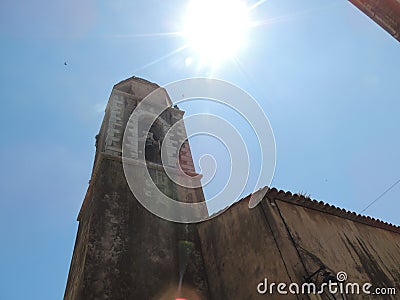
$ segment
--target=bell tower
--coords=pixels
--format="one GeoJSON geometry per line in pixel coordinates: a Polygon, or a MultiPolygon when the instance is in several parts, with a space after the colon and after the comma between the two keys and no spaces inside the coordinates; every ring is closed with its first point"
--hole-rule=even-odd
{"type": "MultiPolygon", "coordinates": [[[[100,131],[96,138],[96,151],[92,173],[88,189],[78,216],[79,225],[65,293],[64,299],[204,299],[208,298],[208,287],[196,225],[171,222],[158,217],[143,207],[129,187],[124,171],[122,154],[124,148],[133,164],[143,159],[146,168],[157,188],[169,197],[177,201],[192,202],[204,202],[202,187],[194,189],[183,188],[169,179],[164,168],[179,170],[190,176],[197,176],[183,124],[174,135],[167,135],[168,130],[182,120],[184,112],[173,106],[166,92],[157,85],[143,79],[132,77],[115,85],[110,96],[100,131]],[[155,91],[161,91],[165,97],[160,97],[154,105],[162,104],[168,108],[150,124],[148,131],[145,125],[147,119],[151,118],[154,109],[151,105],[136,116],[137,123],[133,129],[127,125],[132,114],[145,97],[155,91]],[[179,141],[184,141],[177,151],[173,151],[179,141]],[[164,147],[166,153],[161,152],[164,147]]],[[[139,193],[151,201],[152,196],[144,183],[139,193]]],[[[207,211],[205,204],[200,209],[207,211]]],[[[134,174],[137,169],[130,167],[134,174]]]]}

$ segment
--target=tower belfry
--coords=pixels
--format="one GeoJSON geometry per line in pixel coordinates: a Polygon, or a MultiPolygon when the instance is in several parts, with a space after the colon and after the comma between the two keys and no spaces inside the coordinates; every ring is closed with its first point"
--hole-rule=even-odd
{"type": "MultiPolygon", "coordinates": [[[[202,299],[207,298],[208,289],[197,230],[194,225],[176,223],[165,220],[154,215],[141,205],[129,187],[124,173],[122,153],[124,144],[133,164],[144,159],[146,168],[156,186],[167,196],[178,201],[195,202],[204,202],[202,188],[187,189],[170,180],[165,171],[166,167],[192,176],[196,174],[184,125],[179,128],[176,135],[168,136],[167,132],[173,125],[182,120],[184,112],[173,106],[166,93],[158,101],[169,108],[156,118],[148,131],[142,125],[153,114],[151,105],[137,117],[139,122],[129,134],[129,138],[124,142],[125,127],[129,131],[128,121],[135,109],[147,95],[155,91],[164,91],[157,85],[143,79],[132,77],[115,85],[111,93],[99,134],[96,137],[96,151],[93,169],[88,189],[78,216],[79,226],[65,293],[64,299],[172,299],[183,297],[194,299],[202,299]],[[161,164],[163,144],[166,150],[165,163],[161,164]],[[177,151],[172,151],[180,140],[186,140],[177,151]]],[[[151,197],[145,184],[139,194],[151,197]]],[[[206,210],[205,203],[202,209],[206,210]]]]}

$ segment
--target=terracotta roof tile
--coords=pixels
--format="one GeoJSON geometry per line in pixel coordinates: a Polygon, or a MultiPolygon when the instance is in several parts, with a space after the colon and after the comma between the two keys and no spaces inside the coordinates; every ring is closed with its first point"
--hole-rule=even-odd
{"type": "MultiPolygon", "coordinates": [[[[390,223],[385,222],[381,220],[373,218],[369,216],[365,216],[348,210],[331,205],[322,201],[318,201],[302,195],[296,194],[292,194],[291,192],[287,192],[273,188],[269,188],[265,196],[270,199],[280,200],[285,202],[294,204],[313,209],[347,219],[362,223],[394,232],[396,233],[400,233],[400,226],[394,225],[390,223]]],[[[250,195],[241,200],[249,199],[251,195],[250,195]]]]}

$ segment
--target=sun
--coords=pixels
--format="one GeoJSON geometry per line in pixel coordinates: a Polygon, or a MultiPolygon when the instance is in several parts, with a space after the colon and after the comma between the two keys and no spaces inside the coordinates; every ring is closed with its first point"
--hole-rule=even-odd
{"type": "Polygon", "coordinates": [[[237,0],[190,0],[187,7],[184,19],[184,24],[183,35],[187,41],[187,45],[199,56],[201,60],[217,64],[228,58],[233,58],[245,44],[246,33],[249,26],[248,13],[248,9],[243,1],[237,0]]]}

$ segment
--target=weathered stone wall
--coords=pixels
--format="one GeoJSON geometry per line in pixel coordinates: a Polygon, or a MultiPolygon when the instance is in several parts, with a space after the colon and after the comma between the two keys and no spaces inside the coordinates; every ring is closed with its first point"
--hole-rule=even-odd
{"type": "Polygon", "coordinates": [[[165,299],[166,295],[174,293],[176,297],[184,294],[198,297],[193,299],[207,299],[207,282],[204,277],[202,256],[195,226],[169,222],[157,217],[149,212],[135,199],[126,182],[120,159],[102,155],[95,170],[96,176],[92,186],[91,199],[81,211],[79,229],[65,295],[64,299],[165,299]],[[178,293],[180,271],[186,271],[183,275],[182,290],[178,293]],[[182,250],[182,244],[190,246],[182,250]],[[181,253],[187,249],[188,253],[181,253]]]}
{"type": "MultiPolygon", "coordinates": [[[[270,227],[260,206],[250,210],[247,201],[240,201],[218,217],[199,224],[198,227],[206,271],[209,284],[210,299],[262,299],[266,297],[257,293],[257,285],[266,275],[277,281],[290,283],[290,278],[286,269],[285,262],[277,245],[270,227]]],[[[281,299],[293,299],[289,296],[282,296],[281,299]]]]}
{"type": "MultiPolygon", "coordinates": [[[[315,272],[322,264],[335,273],[342,271],[346,272],[348,276],[347,282],[364,283],[368,282],[377,287],[396,287],[400,294],[400,234],[389,231],[318,211],[278,200],[276,204],[291,236],[309,272],[315,272]]],[[[385,296],[381,299],[399,299],[399,295],[391,297],[385,296]]],[[[374,300],[378,296],[372,296],[374,300]]]]}
{"type": "MultiPolygon", "coordinates": [[[[300,285],[308,280],[320,285],[323,281],[322,271],[311,277],[310,276],[322,266],[335,277],[337,273],[342,271],[347,273],[349,282],[363,284],[368,282],[372,284],[371,292],[376,287],[395,287],[400,293],[400,228],[359,216],[301,197],[278,193],[274,190],[268,192],[259,205],[253,209],[249,209],[247,199],[241,200],[219,216],[198,225],[211,299],[332,299],[325,295],[280,295],[276,292],[272,295],[260,295],[257,291],[257,284],[265,278],[272,282],[289,284],[293,282],[300,285]]],[[[398,294],[391,296],[346,295],[346,299],[398,299],[398,294]]]]}
{"type": "MultiPolygon", "coordinates": [[[[81,213],[81,220],[68,282],[65,299],[170,299],[179,295],[193,299],[332,299],[325,295],[277,295],[262,295],[257,292],[257,285],[265,278],[272,282],[289,284],[293,282],[301,284],[308,280],[317,284],[322,284],[321,273],[309,277],[322,266],[334,276],[341,271],[347,272],[349,282],[362,284],[368,282],[377,287],[394,287],[400,292],[400,228],[347,212],[300,197],[269,191],[260,204],[253,209],[248,208],[248,199],[241,200],[217,217],[205,222],[190,226],[168,222],[155,216],[143,208],[132,195],[123,176],[121,161],[108,156],[100,160],[90,202],[81,213]],[[179,279],[182,266],[186,266],[183,276],[183,287],[178,293],[179,279]]],[[[388,296],[346,295],[346,299],[397,299],[398,295],[388,296]]]]}

